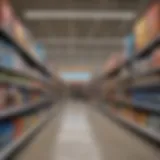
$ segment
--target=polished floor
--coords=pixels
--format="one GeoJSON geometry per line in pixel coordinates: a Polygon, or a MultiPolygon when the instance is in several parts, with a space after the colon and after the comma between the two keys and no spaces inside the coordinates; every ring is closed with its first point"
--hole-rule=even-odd
{"type": "Polygon", "coordinates": [[[90,105],[81,102],[69,100],[62,104],[60,112],[57,112],[57,115],[27,147],[14,159],[19,160],[36,160],[34,159],[42,160],[159,160],[160,156],[158,150],[143,141],[138,137],[123,128],[121,128],[109,119],[95,109],[90,105]]]}

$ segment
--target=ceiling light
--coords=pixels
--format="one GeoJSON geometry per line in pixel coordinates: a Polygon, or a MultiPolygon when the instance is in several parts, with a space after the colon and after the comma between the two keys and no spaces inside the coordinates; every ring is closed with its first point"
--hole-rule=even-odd
{"type": "Polygon", "coordinates": [[[25,18],[31,20],[132,20],[136,16],[135,12],[129,11],[117,11],[119,10],[111,11],[113,10],[108,11],[104,11],[90,10],[92,11],[81,10],[75,11],[77,10],[29,10],[24,13],[25,18]]]}

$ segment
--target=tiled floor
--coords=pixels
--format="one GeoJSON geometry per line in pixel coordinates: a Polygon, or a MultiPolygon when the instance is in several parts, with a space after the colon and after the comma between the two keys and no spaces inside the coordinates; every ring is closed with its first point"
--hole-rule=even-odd
{"type": "Polygon", "coordinates": [[[143,142],[137,137],[123,129],[118,127],[118,126],[102,115],[91,107],[86,104],[80,102],[70,101],[65,103],[61,112],[59,116],[47,125],[43,131],[38,135],[28,147],[16,157],[16,160],[36,160],[34,159],[43,160],[159,160],[158,156],[158,151],[143,142]]]}

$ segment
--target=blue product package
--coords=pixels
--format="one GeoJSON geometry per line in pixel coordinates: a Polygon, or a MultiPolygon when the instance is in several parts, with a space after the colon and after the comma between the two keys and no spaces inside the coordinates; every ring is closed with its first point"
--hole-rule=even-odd
{"type": "Polygon", "coordinates": [[[14,126],[12,122],[10,121],[3,121],[1,122],[0,123],[0,149],[1,149],[7,145],[8,144],[12,142],[14,135],[14,126]]]}
{"type": "Polygon", "coordinates": [[[40,59],[41,62],[44,63],[46,59],[46,54],[44,49],[42,45],[38,43],[35,45],[35,49],[37,54],[40,59]]]}
{"type": "Polygon", "coordinates": [[[125,43],[124,41],[125,45],[124,43],[125,47],[125,55],[127,59],[133,58],[131,57],[133,56],[135,49],[135,38],[134,34],[130,33],[132,34],[128,35],[125,39],[125,43]]]}
{"type": "Polygon", "coordinates": [[[15,49],[8,43],[2,40],[0,40],[0,66],[8,68],[13,68],[13,67],[15,64],[15,57],[16,59],[15,49]]]}

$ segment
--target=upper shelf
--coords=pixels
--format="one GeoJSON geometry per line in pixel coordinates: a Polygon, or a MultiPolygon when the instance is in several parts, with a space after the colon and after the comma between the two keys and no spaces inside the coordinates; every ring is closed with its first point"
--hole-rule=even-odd
{"type": "Polygon", "coordinates": [[[0,36],[6,41],[15,47],[15,48],[23,59],[29,64],[33,67],[37,69],[43,74],[46,76],[50,77],[51,75],[51,74],[46,67],[39,62],[36,58],[32,56],[31,52],[35,52],[33,51],[32,51],[28,48],[21,44],[20,43],[17,39],[16,41],[16,38],[11,35],[9,35],[2,27],[0,30],[0,36]]]}

